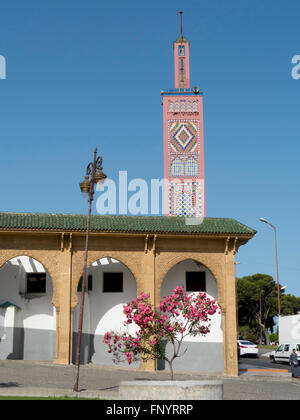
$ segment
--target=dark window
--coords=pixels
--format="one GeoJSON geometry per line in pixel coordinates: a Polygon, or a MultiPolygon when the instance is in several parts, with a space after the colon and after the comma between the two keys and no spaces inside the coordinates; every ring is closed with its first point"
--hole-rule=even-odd
{"type": "Polygon", "coordinates": [[[206,290],[206,273],[204,272],[186,272],[186,291],[189,292],[198,292],[200,291],[205,292],[206,290]]]}
{"type": "MultiPolygon", "coordinates": [[[[86,290],[91,291],[92,291],[93,287],[93,277],[92,275],[88,275],[87,280],[86,290]]],[[[82,290],[83,277],[81,277],[79,282],[77,292],[81,292],[82,290]]]]}
{"type": "Polygon", "coordinates": [[[29,273],[31,274],[27,274],[27,292],[28,294],[33,293],[46,293],[46,273],[29,273]]]}
{"type": "Polygon", "coordinates": [[[121,272],[117,273],[103,273],[103,293],[122,293],[123,291],[123,273],[121,272]]]}

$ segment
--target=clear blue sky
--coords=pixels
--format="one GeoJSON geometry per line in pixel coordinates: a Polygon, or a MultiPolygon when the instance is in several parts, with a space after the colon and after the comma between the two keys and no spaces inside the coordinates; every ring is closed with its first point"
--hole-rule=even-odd
{"type": "Polygon", "coordinates": [[[258,230],[257,237],[239,250],[237,276],[261,272],[275,275],[273,230],[257,221],[264,216],[278,227],[280,276],[281,283],[288,286],[287,292],[300,296],[299,198],[300,112],[300,81],[291,79],[292,56],[300,54],[300,0],[233,0],[145,1],[51,0],[11,0],[2,4],[0,16],[0,52],[7,60],[7,80],[0,80],[0,125],[1,153],[0,157],[1,211],[84,213],[87,207],[80,194],[78,187],[96,144],[104,158],[104,170],[110,178],[117,178],[119,170],[128,170],[128,178],[163,178],[163,153],[161,89],[173,87],[173,69],[172,42],[179,34],[178,10],[184,9],[184,34],[191,42],[191,85],[198,85],[204,90],[205,108],[205,147],[207,215],[211,217],[232,217],[258,230]]]}

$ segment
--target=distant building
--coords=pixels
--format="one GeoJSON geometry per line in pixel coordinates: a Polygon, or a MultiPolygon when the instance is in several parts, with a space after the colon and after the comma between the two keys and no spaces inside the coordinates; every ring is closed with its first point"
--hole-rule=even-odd
{"type": "Polygon", "coordinates": [[[286,316],[280,316],[279,321],[279,344],[287,344],[285,343],[294,344],[300,344],[300,314],[296,314],[298,315],[286,316]]]}

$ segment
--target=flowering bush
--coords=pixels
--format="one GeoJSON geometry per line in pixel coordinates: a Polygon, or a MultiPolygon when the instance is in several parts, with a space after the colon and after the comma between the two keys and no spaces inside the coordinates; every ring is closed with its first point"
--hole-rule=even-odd
{"type": "Polygon", "coordinates": [[[182,356],[186,351],[181,352],[182,344],[185,337],[189,335],[196,336],[200,335],[204,336],[210,332],[210,316],[212,316],[218,311],[220,314],[220,309],[215,300],[209,298],[206,294],[201,292],[188,295],[183,288],[179,286],[174,289],[173,294],[168,296],[163,299],[157,311],[152,307],[149,294],[141,293],[140,297],[125,305],[123,311],[126,317],[125,326],[134,324],[139,328],[134,337],[128,333],[107,332],[104,337],[104,343],[108,345],[108,352],[112,354],[114,363],[126,361],[130,364],[141,359],[145,361],[159,359],[166,361],[169,364],[172,381],[174,377],[173,370],[173,363],[175,359],[182,356]],[[173,353],[171,357],[166,354],[166,343],[171,343],[173,347],[173,353]]]}

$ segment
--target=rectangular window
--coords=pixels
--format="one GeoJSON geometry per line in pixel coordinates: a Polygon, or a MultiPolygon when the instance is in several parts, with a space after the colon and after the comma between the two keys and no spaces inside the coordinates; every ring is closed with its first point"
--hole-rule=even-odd
{"type": "Polygon", "coordinates": [[[185,56],[185,46],[181,46],[181,44],[178,48],[178,55],[181,56],[185,56]]]}
{"type": "Polygon", "coordinates": [[[103,273],[103,293],[122,293],[123,291],[123,273],[121,272],[113,272],[115,273],[109,272],[111,273],[103,273]]]}
{"type": "Polygon", "coordinates": [[[206,290],[206,273],[204,272],[186,272],[186,291],[189,292],[198,292],[200,291],[205,292],[206,290]]]}
{"type": "Polygon", "coordinates": [[[27,276],[27,294],[42,293],[46,293],[46,273],[28,273],[27,276]]]}

